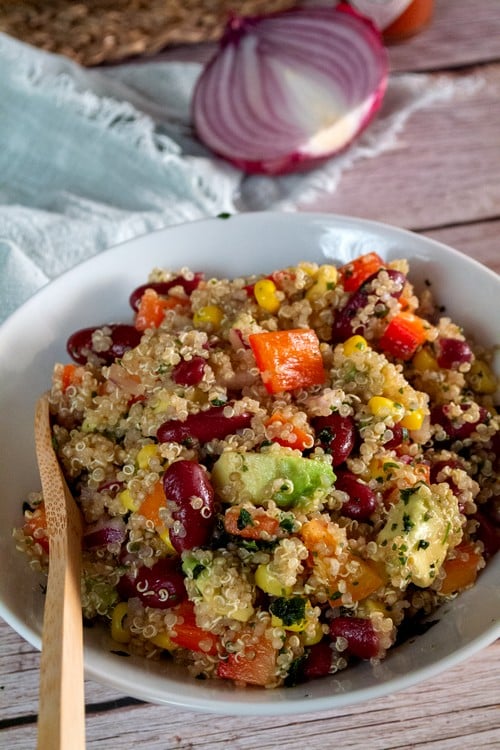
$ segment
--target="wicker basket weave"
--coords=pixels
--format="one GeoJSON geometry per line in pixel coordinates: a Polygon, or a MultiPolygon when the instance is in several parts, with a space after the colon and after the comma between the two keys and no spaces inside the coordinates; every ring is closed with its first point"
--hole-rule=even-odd
{"type": "Polygon", "coordinates": [[[68,0],[4,0],[0,5],[0,30],[16,38],[49,51],[65,55],[86,66],[118,61],[135,55],[152,55],[170,45],[215,41],[220,37],[230,11],[243,15],[266,14],[290,8],[297,4],[294,0],[88,0],[84,2],[72,2],[68,0]]]}

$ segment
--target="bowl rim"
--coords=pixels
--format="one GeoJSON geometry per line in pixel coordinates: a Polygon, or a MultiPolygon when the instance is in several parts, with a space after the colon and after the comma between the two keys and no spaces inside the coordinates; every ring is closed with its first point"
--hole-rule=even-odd
{"type": "MultiPolygon", "coordinates": [[[[86,649],[85,675],[122,692],[153,703],[173,705],[211,713],[258,715],[290,714],[302,710],[307,712],[338,708],[362,702],[408,688],[422,681],[433,677],[467,659],[500,637],[500,621],[492,623],[480,634],[455,651],[426,666],[414,669],[409,674],[392,678],[382,683],[357,689],[344,693],[333,693],[325,697],[306,698],[288,701],[252,703],[245,699],[246,692],[242,691],[236,699],[224,701],[224,694],[214,699],[207,691],[207,698],[197,695],[194,700],[175,691],[175,682],[169,690],[157,691],[143,685],[135,686],[133,691],[123,685],[123,679],[100,668],[98,663],[86,649]]],[[[381,222],[336,214],[316,213],[260,212],[232,215],[226,220],[243,228],[263,222],[273,229],[283,223],[305,225],[316,222],[329,224],[340,231],[353,228],[358,232],[366,231],[400,240],[409,237],[431,248],[436,248],[446,256],[476,268],[483,275],[489,276],[498,284],[499,278],[496,273],[478,261],[441,242],[417,233],[381,222]]],[[[149,240],[153,236],[171,235],[176,232],[203,232],[203,226],[217,222],[224,226],[221,217],[211,217],[164,227],[124,241],[75,265],[39,289],[0,325],[0,341],[4,333],[37,308],[41,299],[61,288],[84,269],[99,265],[104,256],[109,260],[116,258],[149,240]]],[[[0,601],[0,616],[20,635],[35,648],[41,649],[41,638],[29,625],[18,618],[0,601]]],[[[268,696],[275,691],[265,691],[268,696]]],[[[404,257],[404,245],[400,254],[404,257]]],[[[151,270],[145,267],[145,275],[151,270]]]]}

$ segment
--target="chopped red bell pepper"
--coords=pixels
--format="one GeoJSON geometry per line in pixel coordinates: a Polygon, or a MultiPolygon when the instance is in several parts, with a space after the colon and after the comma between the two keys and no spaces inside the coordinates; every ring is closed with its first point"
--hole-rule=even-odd
{"type": "Polygon", "coordinates": [[[202,652],[211,655],[216,655],[218,639],[216,635],[199,627],[196,622],[193,602],[186,600],[171,610],[173,612],[180,617],[180,621],[174,625],[173,631],[169,633],[170,640],[178,646],[197,652],[202,652]]]}
{"type": "Polygon", "coordinates": [[[402,312],[392,319],[385,330],[379,341],[380,348],[387,354],[389,354],[398,359],[406,361],[412,358],[419,346],[423,344],[427,338],[425,323],[423,319],[411,313],[406,312],[402,312]]]}
{"type": "Polygon", "coordinates": [[[323,384],[325,380],[325,374],[319,341],[315,331],[311,329],[291,329],[281,331],[257,333],[249,335],[249,341],[265,386],[269,393],[274,393],[323,384]]]}
{"type": "Polygon", "coordinates": [[[385,266],[382,258],[377,254],[372,252],[363,255],[346,264],[339,269],[340,278],[345,291],[350,292],[354,292],[373,274],[385,266]]]}

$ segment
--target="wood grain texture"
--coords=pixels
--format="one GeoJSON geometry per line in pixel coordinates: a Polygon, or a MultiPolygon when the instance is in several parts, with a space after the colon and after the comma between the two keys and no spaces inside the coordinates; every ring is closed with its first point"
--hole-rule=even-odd
{"type": "Polygon", "coordinates": [[[40,672],[38,731],[37,750],[64,750],[70,746],[76,750],[85,747],[84,692],[83,685],[83,640],[80,586],[81,576],[81,556],[82,524],[80,511],[69,490],[54,450],[50,419],[48,393],[38,399],[35,412],[34,428],[37,459],[43,493],[49,540],[49,571],[44,610],[40,672]]]}
{"type": "MultiPolygon", "coordinates": [[[[111,710],[101,701],[106,697],[109,702],[122,698],[115,691],[103,689],[87,681],[87,704],[97,689],[101,702],[87,706],[87,749],[127,750],[135,744],[151,750],[180,749],[221,750],[228,747],[235,750],[268,750],[286,746],[288,750],[322,750],[333,747],[343,750],[354,750],[369,746],[373,750],[390,750],[428,747],[461,750],[465,747],[497,749],[500,735],[500,683],[497,676],[500,663],[500,640],[460,665],[401,693],[331,712],[327,711],[290,717],[239,718],[195,713],[173,707],[133,704],[111,710]]],[[[0,746],[14,750],[26,750],[34,745],[36,730],[34,723],[24,723],[16,726],[6,726],[0,733],[0,746]]],[[[2,697],[13,703],[19,697],[14,684],[7,694],[2,690],[2,697]]],[[[23,681],[23,687],[36,682],[36,672],[31,672],[23,681]]],[[[10,643],[23,642],[15,633],[10,643]]]]}
{"type": "MultiPolygon", "coordinates": [[[[436,103],[411,115],[396,148],[373,159],[358,162],[352,171],[345,174],[337,191],[302,209],[342,213],[381,220],[421,232],[460,250],[500,274],[500,0],[437,0],[434,22],[418,36],[389,50],[392,71],[431,71],[432,80],[470,80],[473,75],[479,83],[472,96],[460,100],[436,103]]],[[[136,745],[151,750],[269,750],[276,748],[319,750],[465,750],[499,750],[500,741],[500,640],[460,665],[403,692],[336,711],[290,717],[256,718],[209,716],[171,707],[141,704],[91,680],[85,683],[87,714],[87,747],[91,750],[128,750],[136,745]]],[[[0,620],[0,748],[26,750],[35,747],[39,654],[0,620]]],[[[179,48],[157,58],[164,59],[206,60],[214,49],[208,44],[195,49],[179,48]]]]}

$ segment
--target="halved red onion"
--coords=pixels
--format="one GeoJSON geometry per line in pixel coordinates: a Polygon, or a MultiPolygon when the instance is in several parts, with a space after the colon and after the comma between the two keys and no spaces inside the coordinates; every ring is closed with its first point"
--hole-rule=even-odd
{"type": "Polygon", "coordinates": [[[216,54],[210,61],[197,82],[193,98],[193,119],[198,136],[211,150],[247,172],[275,175],[308,168],[343,149],[366,127],[380,107],[387,84],[388,59],[380,34],[370,21],[342,5],[334,9],[324,7],[295,9],[263,17],[231,17],[216,54]]]}

